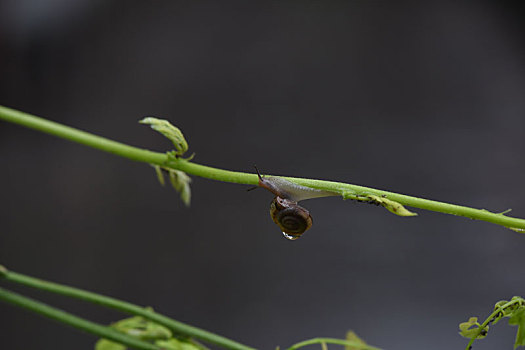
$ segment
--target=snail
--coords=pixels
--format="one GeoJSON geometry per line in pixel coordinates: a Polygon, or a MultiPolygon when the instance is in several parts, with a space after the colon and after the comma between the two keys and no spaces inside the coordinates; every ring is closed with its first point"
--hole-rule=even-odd
{"type": "Polygon", "coordinates": [[[312,218],[308,210],[298,205],[298,201],[313,198],[331,196],[337,195],[337,193],[315,189],[297,184],[280,177],[268,176],[262,176],[256,167],[257,174],[259,178],[258,186],[266,189],[271,192],[276,196],[273,200],[270,207],[270,215],[272,219],[279,227],[286,238],[290,240],[297,240],[307,230],[312,226],[312,218]]]}

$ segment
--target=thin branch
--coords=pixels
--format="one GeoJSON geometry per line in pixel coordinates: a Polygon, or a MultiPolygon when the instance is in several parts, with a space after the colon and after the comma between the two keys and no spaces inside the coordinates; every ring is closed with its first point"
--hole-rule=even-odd
{"type": "Polygon", "coordinates": [[[8,281],[53,293],[78,299],[121,311],[125,313],[141,316],[149,320],[166,327],[174,332],[174,333],[191,337],[229,349],[236,350],[255,350],[247,346],[226,338],[201,329],[193,326],[188,325],[157,313],[146,308],[142,307],[123,301],[91,292],[68,286],[39,279],[10,271],[0,265],[0,277],[8,281]]]}
{"type": "Polygon", "coordinates": [[[380,350],[379,348],[353,341],[346,340],[333,338],[314,338],[308,340],[302,341],[291,346],[286,350],[295,350],[302,347],[315,344],[335,344],[347,346],[351,347],[355,349],[366,350],[380,350]]]}
{"type": "Polygon", "coordinates": [[[46,317],[68,325],[83,331],[93,334],[99,337],[114,341],[135,349],[144,350],[162,350],[153,344],[142,341],[138,339],[119,332],[107,326],[104,326],[84,319],[69,313],[11,291],[0,287],[0,300],[5,302],[28,310],[46,317]]]}
{"type": "MultiPolygon", "coordinates": [[[[182,159],[173,160],[165,153],[154,152],[117,142],[35,116],[9,108],[0,106],[0,119],[43,132],[136,161],[148,163],[180,170],[193,175],[219,181],[252,185],[258,185],[258,178],[256,174],[247,173],[225,170],[198,164],[182,159]]],[[[525,220],[507,216],[503,213],[495,213],[482,209],[478,209],[405,195],[351,184],[313,179],[290,177],[284,177],[287,179],[301,185],[317,189],[333,192],[347,198],[359,200],[361,196],[374,195],[389,199],[407,206],[485,221],[504,226],[519,232],[525,232],[525,220]]]]}
{"type": "Polygon", "coordinates": [[[486,328],[498,314],[503,313],[503,310],[507,308],[512,305],[521,303],[522,301],[518,299],[516,299],[508,302],[500,306],[495,308],[495,309],[485,320],[477,329],[477,334],[476,334],[472,337],[470,339],[465,349],[466,350],[470,350],[472,347],[473,342],[474,342],[484,329],[485,330],[487,329],[486,328]]]}

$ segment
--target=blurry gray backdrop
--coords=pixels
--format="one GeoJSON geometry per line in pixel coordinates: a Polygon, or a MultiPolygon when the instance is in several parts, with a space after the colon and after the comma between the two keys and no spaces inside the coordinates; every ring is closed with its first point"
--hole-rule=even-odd
{"type": "MultiPolygon", "coordinates": [[[[196,162],[232,170],[253,171],[253,163],[267,173],[342,181],[496,211],[512,208],[514,216],[525,217],[523,177],[525,170],[525,58],[523,14],[513,3],[491,2],[281,2],[67,1],[3,0],[0,4],[0,104],[28,112],[133,145],[164,152],[172,146],[166,139],[136,121],[148,114],[168,119],[184,131],[196,162]]],[[[471,316],[486,317],[497,300],[525,294],[524,263],[525,236],[495,225],[421,210],[416,218],[399,218],[380,208],[334,198],[304,201],[314,218],[314,227],[295,243],[285,240],[267,214],[272,195],[264,190],[246,192],[247,187],[193,177],[191,208],[185,208],[172,188],[159,186],[151,167],[0,121],[0,262],[13,270],[151,306],[175,318],[265,350],[317,336],[341,337],[351,328],[371,344],[387,349],[463,349],[467,341],[458,335],[457,325],[471,316]]],[[[0,303],[0,349],[91,349],[96,338],[0,303]]],[[[105,324],[125,316],[86,304],[14,286],[10,287],[105,324]]],[[[501,323],[492,328],[488,338],[475,344],[475,349],[512,349],[515,329],[501,323]]]]}

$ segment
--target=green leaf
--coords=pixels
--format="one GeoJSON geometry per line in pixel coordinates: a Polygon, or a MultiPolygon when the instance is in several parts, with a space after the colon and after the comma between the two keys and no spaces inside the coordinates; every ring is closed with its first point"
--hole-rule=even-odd
{"type": "Polygon", "coordinates": [[[386,197],[369,194],[358,194],[354,192],[350,191],[345,191],[341,194],[344,200],[349,199],[356,200],[360,202],[367,202],[382,206],[391,212],[397,215],[402,216],[417,216],[417,213],[412,212],[408,210],[400,203],[386,198],[386,197]]]}
{"type": "Polygon", "coordinates": [[[168,168],[169,176],[172,187],[179,193],[182,200],[186,206],[189,206],[191,201],[191,186],[190,188],[191,178],[187,174],[182,171],[177,170],[168,168]]]}
{"type": "Polygon", "coordinates": [[[525,346],[525,307],[521,307],[512,313],[509,319],[509,325],[516,325],[519,327],[518,328],[515,341],[514,348],[515,349],[520,346],[525,346]]]}
{"type": "Polygon", "coordinates": [[[358,198],[358,196],[356,192],[350,191],[344,191],[342,194],[343,200],[351,199],[353,200],[357,200],[358,198]]]}
{"type": "Polygon", "coordinates": [[[385,198],[387,197],[382,197],[370,194],[365,196],[371,201],[375,203],[384,207],[391,212],[397,215],[402,216],[417,216],[417,213],[411,212],[408,210],[401,204],[395,201],[385,198]]]}
{"type": "MultiPolygon", "coordinates": [[[[353,331],[347,331],[345,339],[348,341],[354,342],[354,343],[363,345],[367,345],[365,341],[364,341],[353,331]]],[[[358,350],[363,349],[360,347],[345,345],[345,350],[358,350]]]]}
{"type": "Polygon", "coordinates": [[[525,305],[525,299],[519,296],[513,296],[511,299],[511,301],[517,301],[519,302],[519,306],[521,306],[525,305]]]}
{"type": "Polygon", "coordinates": [[[499,318],[504,317],[508,317],[516,310],[524,306],[525,306],[525,299],[522,299],[524,298],[517,296],[513,296],[510,301],[503,300],[499,301],[495,304],[494,311],[498,311],[502,312],[498,315],[499,318]],[[505,305],[511,303],[510,305],[505,306],[505,305]]]}
{"type": "Polygon", "coordinates": [[[147,320],[140,316],[133,317],[124,319],[110,325],[117,330],[128,335],[138,338],[142,340],[149,340],[168,339],[172,337],[171,331],[167,328],[147,320]]]}
{"type": "Polygon", "coordinates": [[[126,346],[125,346],[121,344],[110,341],[106,339],[101,339],[96,342],[95,346],[95,350],[126,350],[126,346]]]}
{"type": "Polygon", "coordinates": [[[159,340],[155,342],[155,344],[163,349],[170,350],[201,350],[200,348],[193,344],[192,343],[181,340],[174,338],[172,338],[168,340],[159,340]]]}
{"type": "Polygon", "coordinates": [[[147,124],[151,126],[151,128],[157,131],[166,137],[174,144],[176,151],[176,156],[182,156],[188,149],[188,145],[180,129],[172,125],[169,121],[152,117],[146,117],[138,122],[142,124],[147,124]]]}
{"type": "Polygon", "coordinates": [[[165,185],[165,182],[163,170],[167,172],[172,186],[180,195],[181,199],[186,206],[190,206],[191,198],[191,188],[190,184],[192,180],[185,172],[171,168],[163,167],[153,164],[151,164],[155,169],[158,179],[161,185],[165,185]]]}
{"type": "MultiPolygon", "coordinates": [[[[504,305],[508,303],[508,301],[506,300],[501,300],[497,302],[496,301],[494,308],[494,310],[501,309],[504,305]]],[[[502,309],[501,311],[503,311],[502,309]]]]}
{"type": "Polygon", "coordinates": [[[477,321],[477,317],[470,317],[468,321],[459,324],[459,328],[460,330],[459,334],[464,337],[471,339],[473,338],[477,339],[481,339],[485,337],[486,337],[488,330],[489,327],[487,326],[482,330],[479,329],[480,325],[477,321]]]}
{"type": "Polygon", "coordinates": [[[499,322],[503,317],[508,316],[508,308],[507,311],[502,307],[509,302],[506,300],[501,300],[496,303],[494,307],[494,311],[499,311],[492,321],[492,324],[495,324],[499,322]]]}
{"type": "Polygon", "coordinates": [[[163,186],[165,185],[165,180],[164,175],[160,166],[153,164],[150,165],[153,167],[154,167],[159,183],[163,186]]]}
{"type": "MultiPolygon", "coordinates": [[[[122,333],[146,341],[167,341],[172,339],[173,334],[168,328],[148,320],[140,316],[136,316],[128,318],[116,322],[110,325],[113,328],[122,333]]],[[[127,350],[126,346],[106,339],[100,339],[95,345],[95,350],[127,350]]],[[[182,349],[180,346],[175,349],[182,349]]],[[[172,349],[171,347],[166,349],[172,349]]]]}
{"type": "Polygon", "coordinates": [[[163,349],[170,350],[182,350],[182,346],[180,342],[176,339],[172,338],[173,339],[165,340],[159,340],[155,342],[155,344],[163,349]]]}

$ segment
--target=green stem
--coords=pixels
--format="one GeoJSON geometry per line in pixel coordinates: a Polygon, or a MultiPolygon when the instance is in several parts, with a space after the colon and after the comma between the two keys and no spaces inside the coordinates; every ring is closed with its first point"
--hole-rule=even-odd
{"type": "Polygon", "coordinates": [[[335,344],[353,347],[353,348],[363,350],[380,350],[379,348],[364,344],[358,343],[358,342],[339,339],[331,338],[315,338],[303,341],[302,341],[291,346],[286,350],[294,350],[306,346],[316,344],[335,344]]]}
{"type": "Polygon", "coordinates": [[[145,308],[126,302],[116,299],[91,292],[39,279],[10,271],[0,266],[0,277],[8,281],[38,289],[82,300],[114,309],[127,313],[143,317],[168,328],[175,333],[191,337],[229,349],[236,350],[255,350],[247,346],[226,338],[187,324],[172,319],[145,308]]]}
{"type": "MultiPolygon", "coordinates": [[[[193,163],[183,159],[169,160],[167,154],[147,150],[131,146],[95,135],[16,110],[0,106],[0,119],[27,127],[59,137],[136,161],[149,163],[180,170],[193,175],[219,181],[253,185],[258,185],[258,178],[256,174],[230,171],[193,163]]],[[[485,221],[504,226],[520,232],[525,232],[525,219],[509,217],[500,213],[493,213],[483,209],[478,209],[420,198],[346,183],[302,178],[285,177],[289,180],[304,186],[332,192],[348,198],[357,199],[361,196],[370,194],[387,198],[407,206],[485,221]]]]}
{"type": "Polygon", "coordinates": [[[512,300],[508,302],[499,307],[495,308],[495,309],[485,320],[478,328],[477,330],[478,330],[477,334],[470,339],[468,344],[467,345],[465,350],[470,350],[474,341],[476,340],[481,331],[485,329],[491,321],[493,319],[500,313],[505,309],[514,304],[519,303],[522,301],[520,300],[512,300]]]}
{"type": "Polygon", "coordinates": [[[5,302],[28,310],[42,315],[46,317],[71,326],[81,330],[95,335],[99,337],[114,341],[135,349],[146,350],[161,350],[159,347],[124,334],[117,331],[109,327],[100,325],[40,302],[2,288],[0,288],[0,300],[5,302]]]}

